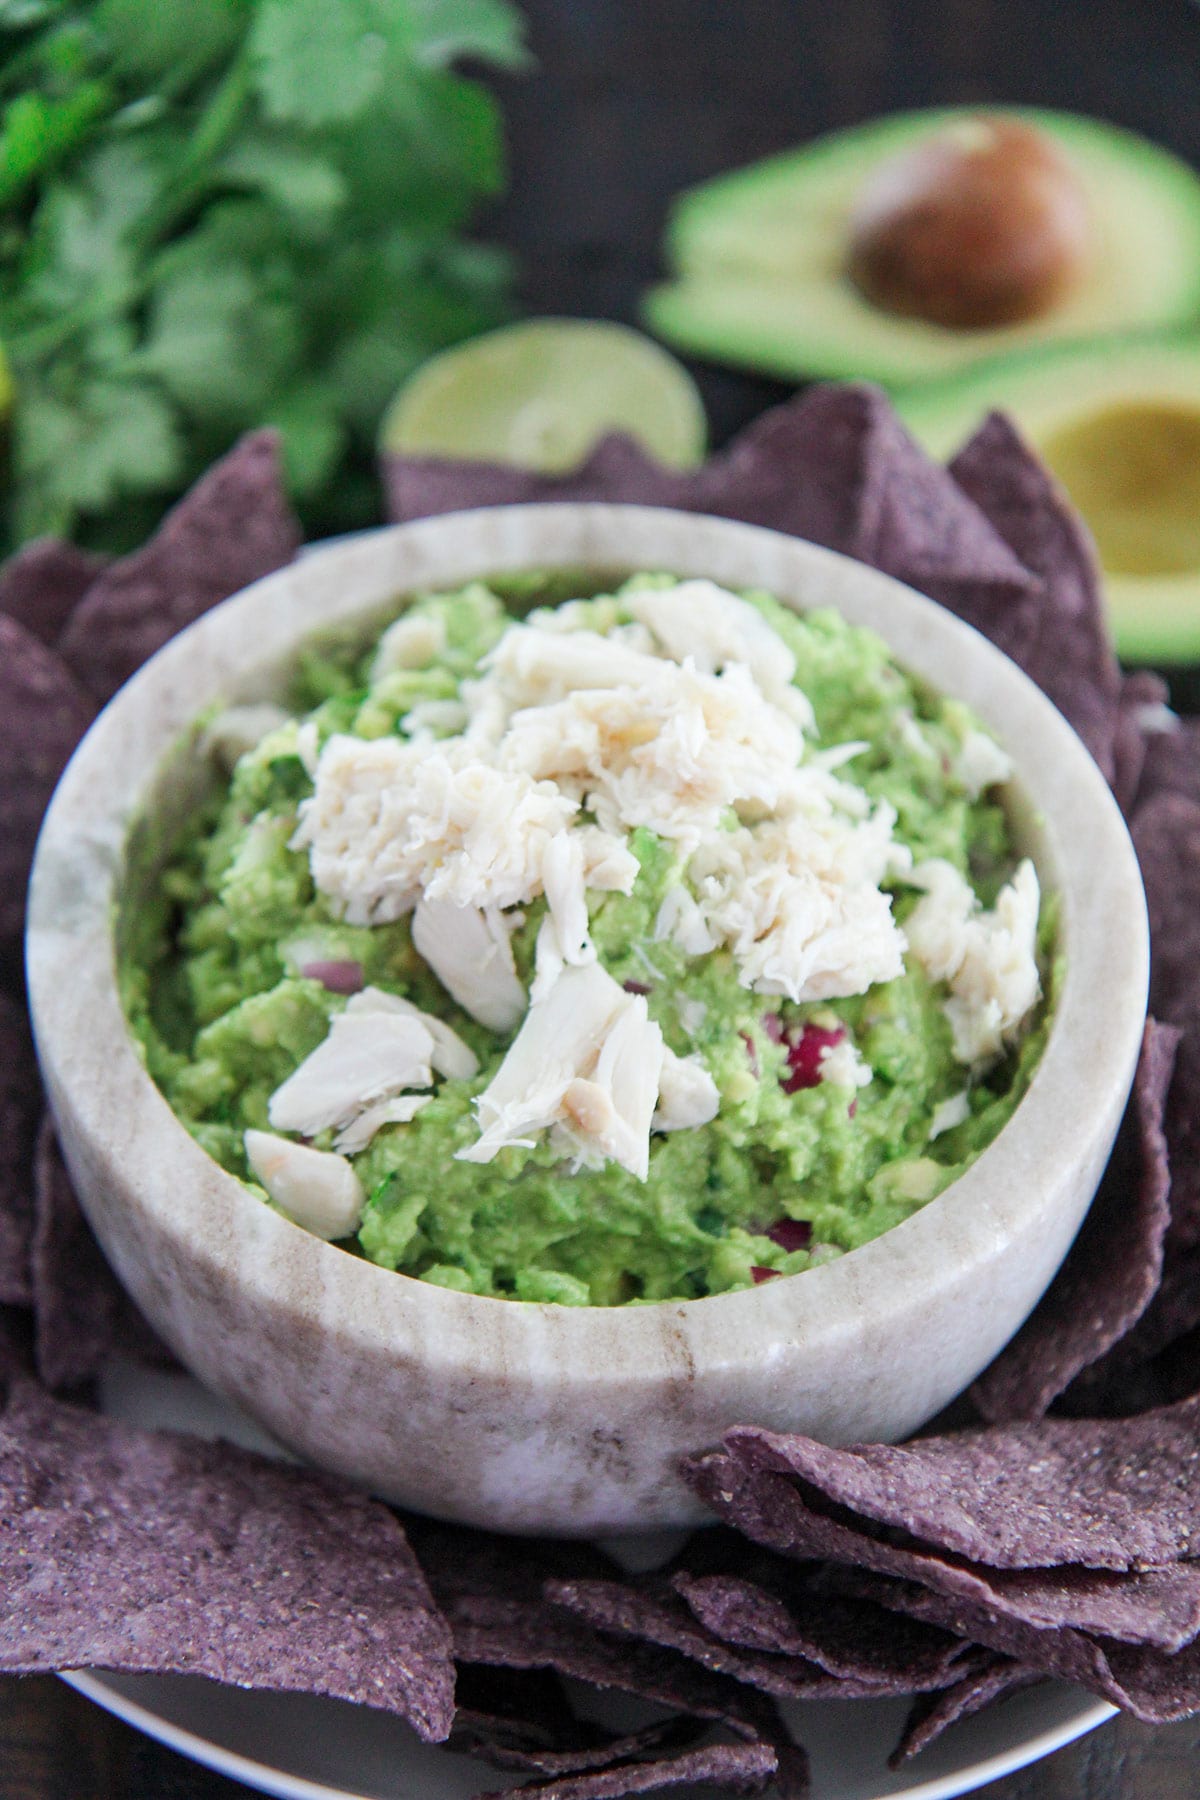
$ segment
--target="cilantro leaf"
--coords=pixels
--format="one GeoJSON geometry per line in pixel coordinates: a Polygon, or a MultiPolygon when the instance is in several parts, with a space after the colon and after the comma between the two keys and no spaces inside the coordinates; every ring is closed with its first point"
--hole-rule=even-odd
{"type": "Polygon", "coordinates": [[[13,31],[22,31],[53,18],[63,9],[64,0],[0,0],[0,30],[13,31]]]}
{"type": "Polygon", "coordinates": [[[170,487],[182,474],[183,454],[176,419],[166,398],[149,383],[102,378],[79,381],[72,390],[61,394],[28,382],[21,393],[15,422],[14,461],[20,486],[14,523],[17,537],[71,531],[79,514],[100,511],[123,494],[170,487]]]}
{"type": "Polygon", "coordinates": [[[285,214],[296,229],[308,235],[322,235],[330,229],[348,197],[347,181],[327,153],[317,152],[280,134],[264,131],[248,133],[228,150],[217,165],[219,174],[235,186],[258,192],[285,214]]]}
{"type": "Polygon", "coordinates": [[[214,257],[210,252],[213,240],[222,237],[220,216],[188,245],[186,255],[169,260],[151,295],[146,341],[137,358],[140,369],[158,377],[168,392],[196,419],[234,429],[247,412],[256,418],[283,378],[300,361],[301,333],[290,293],[291,271],[273,265],[269,257],[258,263],[214,257]]]}
{"type": "Polygon", "coordinates": [[[413,58],[425,67],[443,69],[459,57],[467,56],[486,61],[498,67],[513,69],[529,67],[530,57],[524,43],[521,17],[505,0],[407,0],[406,8],[411,21],[413,58]]]}
{"type": "Polygon", "coordinates": [[[54,315],[86,302],[95,303],[97,286],[114,296],[125,291],[134,274],[136,234],[161,189],[161,172],[152,153],[134,140],[115,140],[96,148],[75,179],[52,188],[36,211],[30,230],[20,295],[26,309],[54,315]]]}
{"type": "Polygon", "coordinates": [[[263,408],[264,423],[277,427],[281,431],[284,474],[291,493],[302,501],[321,491],[331,476],[344,449],[347,435],[338,396],[330,386],[318,381],[293,386],[263,408]]]}
{"type": "Polygon", "coordinates": [[[353,120],[375,102],[387,102],[390,91],[403,89],[411,68],[442,70],[464,54],[511,69],[527,63],[519,14],[504,0],[337,0],[263,0],[250,39],[257,80],[271,118],[317,125],[353,120]]]}
{"type": "Polygon", "coordinates": [[[121,544],[241,432],[267,422],[281,427],[288,478],[307,504],[309,526],[351,528],[377,513],[373,445],[379,418],[397,383],[430,352],[506,317],[511,274],[505,257],[459,237],[481,199],[500,192],[505,178],[502,120],[493,94],[449,67],[460,56],[507,69],[524,62],[521,16],[509,0],[188,0],[0,0],[0,339],[17,383],[7,515],[18,538],[38,530],[78,531],[90,543],[121,544]]]}
{"type": "Polygon", "coordinates": [[[382,95],[387,78],[389,53],[395,50],[396,28],[403,10],[382,0],[262,0],[249,38],[256,81],[269,117],[280,122],[298,122],[311,127],[354,118],[382,95]]]}

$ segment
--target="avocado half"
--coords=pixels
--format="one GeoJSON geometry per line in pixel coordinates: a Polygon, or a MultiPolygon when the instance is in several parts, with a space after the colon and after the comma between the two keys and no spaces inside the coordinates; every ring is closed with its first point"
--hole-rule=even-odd
{"type": "Polygon", "coordinates": [[[666,251],[675,279],[649,292],[644,303],[644,319],[668,344],[692,354],[786,378],[813,376],[871,378],[891,388],[950,374],[1010,352],[1115,333],[1173,328],[1200,316],[1200,177],[1174,155],[1120,127],[1075,115],[1017,107],[974,107],[907,112],[841,132],[709,182],[678,199],[669,222],[666,251]],[[953,328],[891,314],[865,300],[845,275],[849,215],[862,186],[882,161],[954,122],[991,116],[1020,120],[1053,138],[1074,167],[1088,200],[1096,240],[1088,270],[1070,294],[1046,314],[1023,323],[985,330],[953,328]]]}
{"type": "Polygon", "coordinates": [[[1189,338],[1127,340],[1047,350],[894,396],[899,414],[921,444],[940,459],[951,458],[992,409],[1005,412],[1059,480],[1093,532],[1103,569],[1106,602],[1118,650],[1127,660],[1159,663],[1200,661],[1200,334],[1189,338]]]}

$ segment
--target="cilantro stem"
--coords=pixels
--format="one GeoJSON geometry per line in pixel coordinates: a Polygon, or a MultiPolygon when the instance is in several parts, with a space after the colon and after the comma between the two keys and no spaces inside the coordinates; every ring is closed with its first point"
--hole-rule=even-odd
{"type": "Polygon", "coordinates": [[[244,43],[198,119],[182,164],[180,176],[148,214],[139,234],[148,248],[171,236],[187,219],[212,186],[214,162],[236,132],[247,108],[251,89],[250,60],[244,43]]]}
{"type": "Polygon", "coordinates": [[[250,59],[247,47],[243,43],[201,115],[191,139],[188,161],[197,165],[209,163],[223,150],[240,124],[250,97],[251,82],[250,59]]]}

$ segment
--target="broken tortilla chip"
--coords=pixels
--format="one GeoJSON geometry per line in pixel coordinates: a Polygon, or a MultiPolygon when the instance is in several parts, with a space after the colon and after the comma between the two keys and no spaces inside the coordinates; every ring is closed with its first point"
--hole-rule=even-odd
{"type": "Polygon", "coordinates": [[[1114,779],[1122,677],[1105,627],[1097,557],[1087,530],[1050,475],[1004,416],[993,412],[949,466],[953,478],[994,527],[1022,565],[1042,580],[1044,592],[1036,614],[1038,628],[1031,644],[1014,657],[1075,727],[1108,780],[1114,779]]]}
{"type": "Polygon", "coordinates": [[[806,1437],[739,1426],[725,1435],[726,1452],[740,1470],[781,1473],[820,1495],[824,1502],[913,1539],[997,1570],[1046,1568],[1073,1563],[1092,1570],[1131,1570],[1185,1558],[1200,1535],[1200,1400],[1200,1396],[1140,1417],[1116,1421],[1046,1420],[918,1438],[904,1445],[870,1444],[834,1449],[806,1437]]]}
{"type": "Polygon", "coordinates": [[[948,1728],[1009,1694],[1029,1686],[1042,1679],[1041,1674],[1008,1657],[992,1656],[984,1666],[967,1674],[954,1686],[939,1694],[919,1697],[909,1715],[899,1742],[889,1758],[889,1768],[897,1770],[940,1737],[948,1728]]]}
{"type": "Polygon", "coordinates": [[[215,604],[292,560],[301,543],[301,531],[283,490],[276,432],[260,431],[245,437],[201,478],[168,515],[156,534],[140,549],[110,564],[93,582],[64,629],[57,648],[81,684],[100,701],[106,701],[156,650],[215,604]]]}
{"type": "Polygon", "coordinates": [[[1128,1114],[1101,1186],[1065,1262],[1031,1317],[973,1387],[970,1395],[983,1418],[991,1423],[1037,1419],[1074,1380],[1128,1334],[1150,1305],[1162,1279],[1163,1245],[1169,1222],[1170,1177],[1163,1117],[1180,1035],[1177,1027],[1147,1021],[1128,1114]]]}
{"type": "Polygon", "coordinates": [[[112,1274],[83,1215],[57,1141],[52,1118],[47,1111],[39,1127],[34,1163],[34,1225],[30,1256],[37,1368],[41,1381],[52,1391],[70,1390],[94,1379],[113,1350],[121,1350],[149,1364],[170,1367],[175,1361],[112,1274]]]}
{"type": "Polygon", "coordinates": [[[134,1429],[55,1401],[31,1383],[15,1383],[0,1421],[0,1584],[7,1598],[0,1622],[0,1669],[15,1674],[86,1666],[131,1672],[200,1674],[242,1686],[325,1694],[400,1713],[429,1741],[445,1740],[453,1720],[453,1674],[447,1633],[398,1521],[388,1509],[329,1476],[279,1463],[231,1445],[134,1429]]]}
{"type": "Polygon", "coordinates": [[[0,614],[6,614],[50,647],[56,643],[77,604],[103,568],[107,559],[54,537],[41,537],[24,544],[0,567],[0,614]]]}
{"type": "Polygon", "coordinates": [[[33,1301],[30,1256],[34,1217],[34,1145],[41,1106],[40,1079],[24,1011],[10,996],[0,993],[0,1305],[28,1306],[33,1301]]]}
{"type": "Polygon", "coordinates": [[[95,703],[77,682],[59,656],[12,618],[0,614],[0,940],[20,931],[24,921],[26,889],[40,823],[60,774],[95,714],[95,703]]]}

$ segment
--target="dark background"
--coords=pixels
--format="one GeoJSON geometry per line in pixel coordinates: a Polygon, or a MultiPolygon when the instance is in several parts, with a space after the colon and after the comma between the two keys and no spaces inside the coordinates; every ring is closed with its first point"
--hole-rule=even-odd
{"type": "MultiPolygon", "coordinates": [[[[538,65],[532,74],[498,83],[511,127],[511,196],[485,223],[489,234],[514,248],[524,267],[521,301],[528,311],[636,320],[639,295],[660,273],[658,248],[669,198],[684,186],[827,130],[904,107],[978,101],[1040,104],[1094,114],[1143,132],[1200,165],[1200,6],[1189,0],[522,0],[538,65]]],[[[251,1790],[195,1767],[110,1719],[52,1678],[0,1681],[0,1800],[235,1800],[251,1790]]],[[[1123,1719],[1033,1769],[980,1790],[981,1800],[1194,1800],[1200,1792],[1200,1722],[1153,1730],[1123,1719]]],[[[789,391],[786,386],[694,365],[706,401],[714,445],[789,391]]]]}

